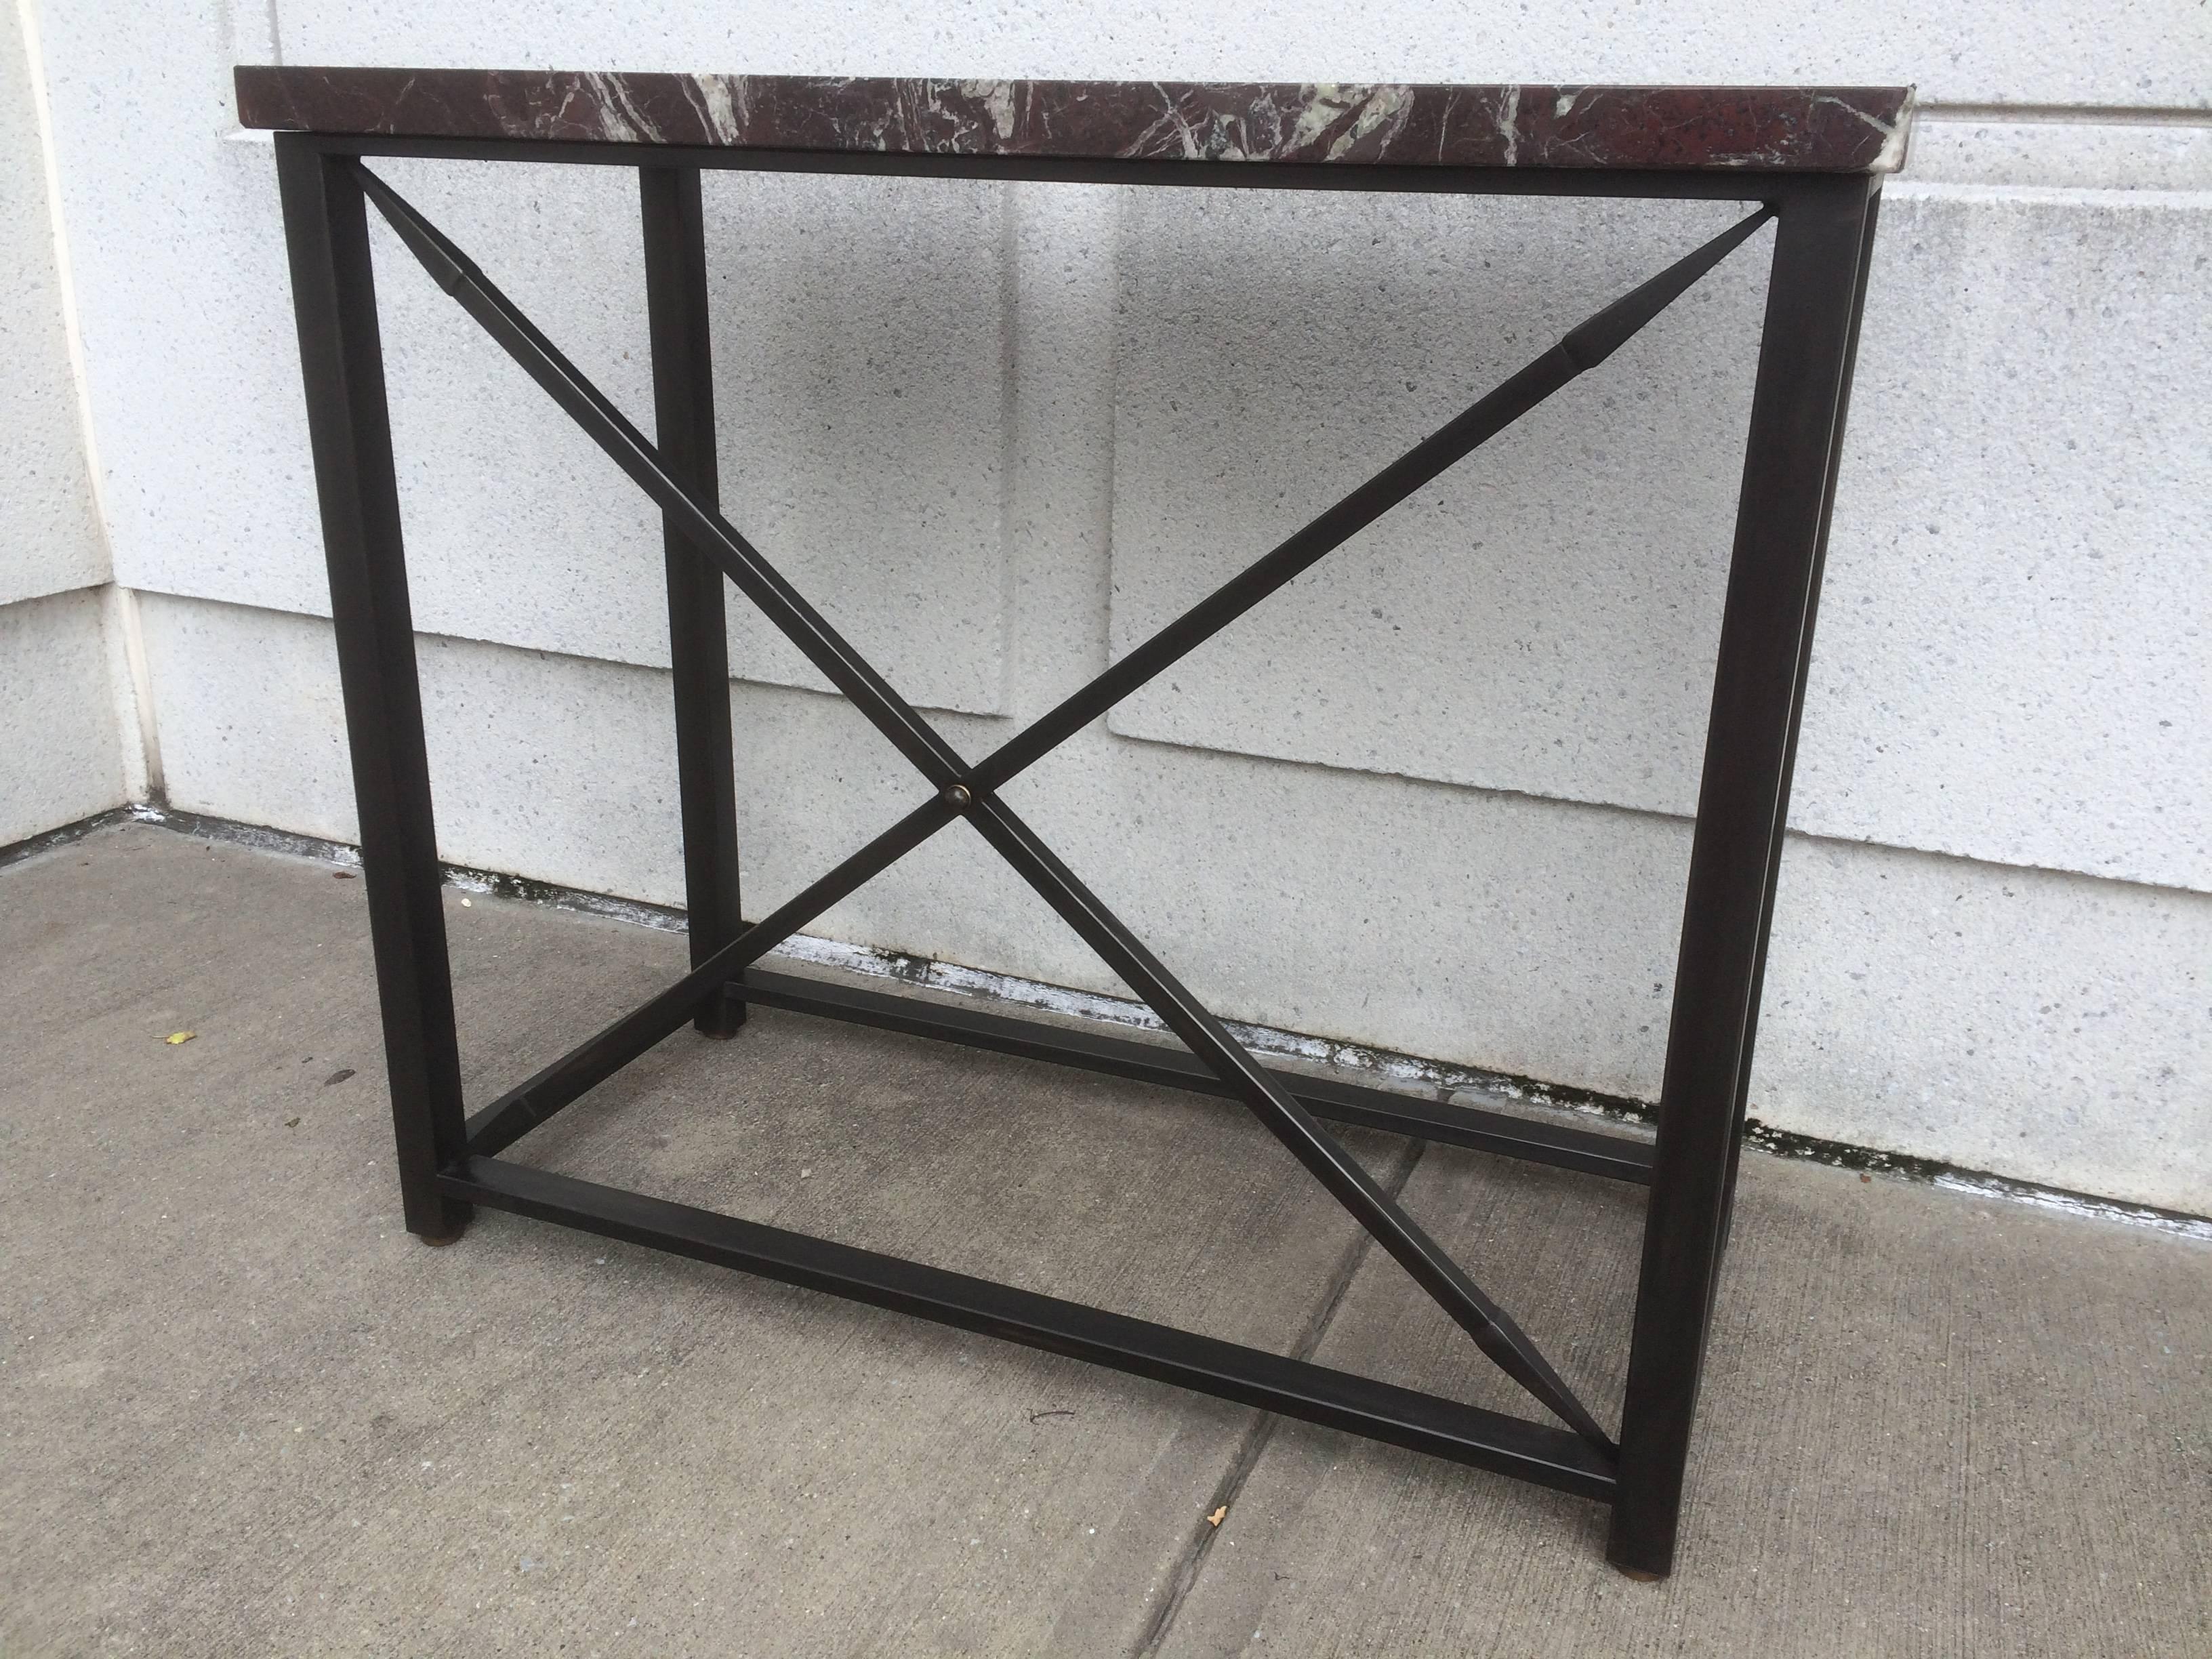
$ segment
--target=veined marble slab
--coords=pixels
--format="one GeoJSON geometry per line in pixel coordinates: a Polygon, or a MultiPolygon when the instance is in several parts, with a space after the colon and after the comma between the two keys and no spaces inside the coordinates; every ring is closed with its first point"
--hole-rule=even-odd
{"type": "Polygon", "coordinates": [[[234,72],[242,125],[348,135],[655,144],[879,154],[1538,168],[1719,168],[1753,171],[1890,172],[1902,164],[1913,100],[1911,88],[1175,82],[849,78],[562,71],[239,66],[234,72]]]}

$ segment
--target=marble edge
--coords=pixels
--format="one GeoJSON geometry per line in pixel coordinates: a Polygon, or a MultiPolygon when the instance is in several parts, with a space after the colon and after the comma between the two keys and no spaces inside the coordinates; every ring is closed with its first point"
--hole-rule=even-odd
{"type": "Polygon", "coordinates": [[[1656,169],[1889,173],[1902,165],[1915,102],[1911,87],[1692,87],[939,80],[559,71],[239,65],[234,70],[240,125],[251,129],[428,140],[497,140],[1091,161],[1176,161],[1420,167],[1656,169]]]}

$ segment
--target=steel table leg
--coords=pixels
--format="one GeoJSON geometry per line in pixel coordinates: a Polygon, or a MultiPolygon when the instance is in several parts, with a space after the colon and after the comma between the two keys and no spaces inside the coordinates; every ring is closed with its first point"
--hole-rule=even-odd
{"type": "MultiPolygon", "coordinates": [[[[742,929],[723,575],[671,519],[664,534],[690,957],[695,968],[735,938],[742,929]]],[[[657,444],[672,472],[703,501],[720,505],[700,172],[695,167],[645,167],[639,168],[657,444]]],[[[745,1006],[733,987],[701,1006],[694,1027],[708,1036],[732,1036],[744,1020],[745,1006]]]]}
{"type": "Polygon", "coordinates": [[[430,787],[363,195],[353,169],[292,135],[276,137],[277,160],[376,968],[406,1227],[433,1243],[459,1237],[471,1207],[436,1191],[435,1176],[465,1151],[462,1092],[430,787]]]}
{"type": "Polygon", "coordinates": [[[1832,178],[1796,185],[1782,198],[1703,769],[1661,1103],[1608,1553],[1615,1565],[1640,1577],[1670,1571],[1749,1060],[1827,518],[1827,504],[1871,221],[1871,186],[1865,178],[1832,178]]]}

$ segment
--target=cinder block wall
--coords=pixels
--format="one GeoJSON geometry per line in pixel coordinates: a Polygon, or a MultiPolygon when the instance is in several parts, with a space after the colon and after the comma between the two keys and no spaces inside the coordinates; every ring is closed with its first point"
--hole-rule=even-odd
{"type": "Polygon", "coordinates": [[[85,450],[79,383],[71,362],[42,131],[25,34],[12,15],[0,28],[0,847],[122,804],[130,792],[125,757],[129,682],[124,671],[107,549],[100,527],[85,450]]]}
{"type": "MultiPolygon", "coordinates": [[[[1927,106],[1906,173],[1887,192],[1781,896],[1753,1110],[1781,1127],[2136,1201],[2212,1212],[2212,738],[2206,657],[2212,550],[2212,23],[2193,0],[2131,7],[1703,4],[1665,8],[1211,3],[1104,15],[1091,6],[355,5],[246,0],[123,22],[98,8],[42,6],[43,62],[116,582],[136,592],[169,799],[179,806],[343,839],[354,833],[269,145],[234,130],[232,61],[1206,78],[1917,82],[1927,106]]],[[[1617,294],[1727,222],[1728,207],[1221,195],[721,175],[708,182],[725,497],[732,516],[972,752],[981,751],[1617,294]]],[[[1763,290],[1763,235],[1629,349],[1023,781],[1018,803],[1199,989],[1230,1014],[1636,1097],[1656,1094],[1704,709],[1763,290]]],[[[386,240],[382,299],[444,845],[453,860],[663,902],[681,898],[656,525],[641,499],[386,240]]],[[[390,164],[398,180],[629,410],[650,413],[634,182],[620,171],[390,164]]],[[[761,912],[921,798],[903,765],[762,625],[733,606],[735,718],[749,911],[761,912]]],[[[817,932],[1069,984],[1118,989],[1039,903],[957,830],[821,921],[817,932]]]]}

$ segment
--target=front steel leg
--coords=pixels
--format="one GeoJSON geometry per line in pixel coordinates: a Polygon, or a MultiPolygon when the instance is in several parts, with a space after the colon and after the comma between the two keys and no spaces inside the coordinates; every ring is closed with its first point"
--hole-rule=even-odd
{"type": "Polygon", "coordinates": [[[355,172],[301,136],[278,134],[276,147],[367,889],[405,1226],[429,1243],[451,1243],[466,1227],[471,1206],[439,1194],[435,1177],[465,1150],[461,1085],[439,864],[363,197],[355,172]]]}
{"type": "Polygon", "coordinates": [[[1865,239],[1870,228],[1871,184],[1863,178],[1830,177],[1792,185],[1782,198],[1714,689],[1687,889],[1623,1422],[1619,1490],[1612,1517],[1608,1559],[1633,1577],[1658,1577],[1670,1572],[1735,1144],[1786,813],[1790,765],[1826,533],[1827,499],[1853,346],[1865,239]]]}
{"type": "MultiPolygon", "coordinates": [[[[1830,524],[1832,517],[1855,361],[1880,205],[1878,191],[1869,200],[1862,237],[1851,326],[1827,472],[1818,558],[1812,581],[1808,623],[1800,649],[1795,706],[1784,768],[1784,794],[1786,802],[1793,775],[1803,700],[1812,657],[1813,618],[1816,615],[1830,524]]],[[[1747,1028],[1746,1049],[1739,1072],[1735,1129],[1724,1192],[1721,1242],[1723,1257],[1732,1226],[1734,1197],[1747,1114],[1756,1031],[1755,1018],[1747,1028]]],[[[1766,903],[1771,912],[1778,880],[1784,839],[1778,835],[1771,842],[1766,885],[1766,903]]],[[[1767,940],[1763,934],[1751,993],[1751,1006],[1755,1014],[1763,988],[1767,940]]]]}

